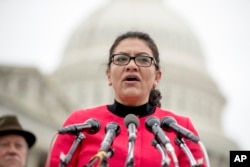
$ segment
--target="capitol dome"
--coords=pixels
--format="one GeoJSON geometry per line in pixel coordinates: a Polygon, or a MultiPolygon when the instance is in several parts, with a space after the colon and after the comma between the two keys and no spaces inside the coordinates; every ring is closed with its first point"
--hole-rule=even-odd
{"type": "Polygon", "coordinates": [[[228,162],[229,148],[236,148],[235,144],[225,137],[221,128],[221,112],[226,100],[207,71],[203,52],[199,41],[187,22],[172,11],[170,7],[164,4],[162,0],[113,0],[95,12],[78,26],[70,38],[60,65],[53,75],[58,81],[64,90],[68,95],[76,107],[88,107],[113,102],[113,97],[111,89],[108,86],[105,74],[109,48],[112,44],[113,40],[120,34],[130,30],[137,30],[147,32],[155,41],[158,46],[160,53],[160,63],[163,74],[159,87],[163,97],[162,101],[162,107],[167,108],[181,114],[191,117],[200,133],[201,138],[208,150],[213,166],[228,167],[228,162]]]}
{"type": "Polygon", "coordinates": [[[59,68],[62,69],[68,68],[76,63],[83,62],[87,60],[97,60],[104,59],[105,63],[108,50],[115,37],[119,34],[129,30],[138,30],[148,32],[155,40],[158,45],[161,52],[162,61],[168,61],[174,63],[179,63],[184,64],[180,61],[186,62],[186,66],[190,68],[197,68],[198,71],[203,72],[205,71],[205,66],[199,42],[194,34],[185,21],[176,14],[172,12],[172,10],[164,5],[162,0],[118,0],[113,0],[107,5],[97,11],[80,25],[76,30],[69,41],[63,58],[59,68]],[[181,53],[174,53],[175,57],[170,51],[185,52],[185,54],[181,53]]]}

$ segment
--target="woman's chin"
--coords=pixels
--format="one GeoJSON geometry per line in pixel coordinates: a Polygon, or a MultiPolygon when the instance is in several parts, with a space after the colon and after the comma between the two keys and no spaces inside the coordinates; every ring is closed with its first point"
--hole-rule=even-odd
{"type": "Polygon", "coordinates": [[[142,101],[140,100],[144,99],[145,95],[141,95],[143,94],[141,92],[131,91],[127,91],[127,92],[123,94],[123,99],[122,97],[123,101],[129,102],[127,103],[131,103],[135,104],[133,103],[138,103],[138,101],[142,101]]]}
{"type": "Polygon", "coordinates": [[[139,97],[141,95],[141,91],[137,89],[133,88],[128,88],[130,89],[127,89],[123,91],[123,95],[127,97],[139,97]]]}

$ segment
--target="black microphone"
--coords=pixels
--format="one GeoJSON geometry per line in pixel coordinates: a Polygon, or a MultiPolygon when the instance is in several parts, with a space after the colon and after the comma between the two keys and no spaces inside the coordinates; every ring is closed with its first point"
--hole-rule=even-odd
{"type": "Polygon", "coordinates": [[[170,141],[167,136],[166,136],[164,132],[160,126],[160,121],[159,119],[154,117],[151,117],[147,119],[145,123],[147,129],[155,135],[157,141],[165,146],[170,143],[170,141]]]}
{"type": "Polygon", "coordinates": [[[174,118],[170,117],[164,117],[161,121],[161,126],[164,130],[169,131],[173,131],[177,133],[177,135],[181,135],[180,136],[190,140],[196,143],[197,143],[201,140],[196,136],[192,133],[192,132],[178,124],[174,118]]]}
{"type": "Polygon", "coordinates": [[[97,133],[100,129],[100,124],[97,120],[93,119],[88,119],[88,120],[81,124],[77,124],[69,125],[58,130],[59,133],[62,134],[68,133],[73,134],[78,133],[80,131],[86,131],[88,133],[93,134],[97,133]]]}
{"type": "Polygon", "coordinates": [[[113,122],[111,122],[107,124],[105,128],[105,132],[106,134],[101,144],[100,152],[101,151],[105,151],[105,152],[109,151],[110,148],[112,144],[115,137],[119,135],[120,131],[120,127],[117,123],[113,122]]]}
{"type": "Polygon", "coordinates": [[[134,141],[136,139],[136,135],[137,127],[139,126],[139,122],[137,117],[133,114],[128,114],[124,119],[124,123],[128,129],[129,137],[129,141],[134,141]]]}
{"type": "Polygon", "coordinates": [[[136,136],[137,128],[139,124],[138,118],[133,114],[128,114],[124,119],[124,123],[128,130],[129,137],[128,140],[129,141],[128,146],[128,153],[126,161],[126,167],[134,167],[134,148],[136,136]]]}
{"type": "Polygon", "coordinates": [[[145,123],[147,129],[155,135],[155,138],[158,143],[164,146],[166,149],[171,155],[174,163],[176,167],[180,165],[178,165],[178,160],[176,155],[175,152],[174,148],[171,143],[169,139],[165,134],[161,127],[160,126],[160,120],[158,118],[154,117],[151,117],[147,119],[145,123]]]}

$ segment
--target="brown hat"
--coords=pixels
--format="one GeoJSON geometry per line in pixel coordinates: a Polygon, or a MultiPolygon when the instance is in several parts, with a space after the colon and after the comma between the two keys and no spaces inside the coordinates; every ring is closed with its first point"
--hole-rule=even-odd
{"type": "Polygon", "coordinates": [[[23,136],[28,144],[29,148],[31,148],[35,142],[36,140],[36,138],[34,134],[30,132],[23,129],[16,116],[12,115],[7,115],[0,117],[0,135],[15,134],[23,136]]]}

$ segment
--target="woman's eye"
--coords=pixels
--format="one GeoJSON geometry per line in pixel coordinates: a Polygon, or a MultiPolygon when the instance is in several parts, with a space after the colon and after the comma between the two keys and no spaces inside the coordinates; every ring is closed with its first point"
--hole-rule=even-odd
{"type": "Polygon", "coordinates": [[[140,57],[137,59],[141,62],[149,62],[150,60],[150,58],[146,57],[140,57]]]}
{"type": "Polygon", "coordinates": [[[118,56],[117,61],[121,62],[122,61],[127,61],[129,59],[126,57],[119,57],[118,56]]]}

